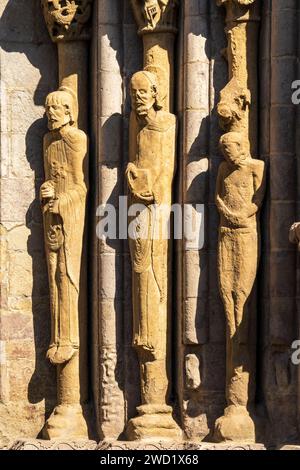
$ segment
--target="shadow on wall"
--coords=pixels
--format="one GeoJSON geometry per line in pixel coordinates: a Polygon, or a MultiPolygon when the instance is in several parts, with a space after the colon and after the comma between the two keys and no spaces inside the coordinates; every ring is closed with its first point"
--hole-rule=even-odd
{"type": "MultiPolygon", "coordinates": [[[[33,277],[32,298],[32,308],[35,350],[35,370],[28,385],[28,401],[33,405],[45,400],[46,419],[51,412],[56,400],[56,387],[55,368],[49,364],[45,357],[50,338],[49,292],[47,274],[47,269],[44,251],[42,216],[39,201],[39,188],[44,178],[42,140],[47,130],[46,118],[40,118],[32,123],[24,137],[26,141],[26,157],[34,175],[35,191],[35,198],[30,205],[26,214],[26,225],[31,231],[27,244],[27,250],[32,259],[32,273],[33,277]]],[[[40,80],[34,91],[31,88],[31,84],[27,82],[28,78],[22,83],[20,78],[30,76],[30,67],[26,63],[26,70],[20,70],[20,77],[16,77],[16,83],[20,82],[20,90],[28,96],[28,101],[33,102],[35,106],[43,106],[48,93],[56,87],[56,80],[57,72],[56,47],[51,43],[44,21],[39,0],[8,0],[0,19],[0,47],[7,53],[13,53],[17,71],[18,65],[16,53],[25,55],[33,70],[38,68],[40,75],[40,80]]],[[[11,131],[18,133],[18,128],[11,131]]],[[[26,62],[20,60],[21,64],[26,62]]],[[[3,80],[5,85],[5,74],[3,80]]]]}
{"type": "MultiPolygon", "coordinates": [[[[227,45],[226,36],[224,31],[225,17],[225,10],[216,6],[216,2],[208,0],[206,4],[206,14],[190,22],[189,39],[188,44],[193,45],[201,37],[204,44],[203,56],[211,63],[207,67],[209,75],[199,67],[199,80],[208,80],[210,87],[206,83],[199,90],[197,98],[195,90],[195,102],[200,100],[199,109],[206,108],[208,98],[209,108],[207,116],[199,117],[199,131],[189,148],[186,161],[190,169],[196,168],[201,160],[208,159],[208,169],[204,171],[205,165],[195,176],[187,189],[186,200],[193,204],[203,203],[205,207],[205,244],[199,255],[199,268],[200,272],[195,310],[196,310],[195,327],[197,343],[185,345],[184,355],[191,355],[195,360],[195,364],[199,364],[199,379],[197,383],[190,382],[187,375],[183,398],[186,403],[186,413],[185,420],[188,437],[199,437],[199,432],[204,440],[211,440],[215,422],[218,417],[223,414],[225,403],[225,318],[223,305],[219,294],[217,270],[217,251],[219,218],[215,203],[215,192],[218,167],[222,160],[219,149],[219,139],[222,133],[219,125],[216,107],[220,96],[220,92],[227,83],[228,71],[227,64],[222,55],[222,51],[227,45]],[[208,97],[203,95],[203,89],[207,89],[208,97]],[[194,35],[196,40],[191,40],[194,35]]],[[[190,46],[189,54],[193,54],[193,48],[190,46]]]]}

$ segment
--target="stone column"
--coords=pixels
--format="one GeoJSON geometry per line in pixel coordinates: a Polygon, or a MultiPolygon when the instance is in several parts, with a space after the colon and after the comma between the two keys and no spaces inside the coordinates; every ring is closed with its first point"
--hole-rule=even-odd
{"type": "Polygon", "coordinates": [[[289,229],[294,222],[300,220],[299,194],[299,126],[300,122],[297,117],[299,106],[292,103],[292,95],[296,90],[292,89],[292,82],[299,79],[299,56],[300,50],[296,40],[299,29],[299,2],[294,0],[290,2],[265,0],[262,6],[262,18],[260,58],[260,155],[269,167],[269,176],[268,190],[262,222],[262,257],[260,293],[258,298],[260,319],[260,336],[261,372],[259,398],[264,400],[269,420],[268,436],[274,442],[284,442],[287,436],[296,441],[297,431],[297,405],[296,368],[291,361],[291,344],[299,335],[299,327],[297,323],[300,281],[299,276],[299,251],[289,240],[289,229]]]}
{"type": "MultiPolygon", "coordinates": [[[[64,196],[60,180],[51,173],[52,157],[53,151],[51,146],[54,133],[45,136],[45,172],[49,168],[50,174],[45,176],[48,181],[55,181],[57,198],[69,197],[69,204],[73,204],[74,218],[78,217],[78,241],[77,248],[79,252],[75,254],[73,242],[67,241],[67,234],[65,234],[66,249],[64,262],[58,260],[60,273],[66,267],[66,281],[56,281],[58,286],[58,302],[63,302],[59,308],[60,316],[52,325],[52,337],[53,341],[48,352],[48,357],[57,367],[58,405],[44,427],[43,434],[46,439],[59,438],[86,438],[88,434],[85,406],[88,398],[87,349],[87,281],[86,264],[87,254],[85,214],[85,196],[88,184],[88,158],[86,136],[82,131],[87,132],[88,122],[88,41],[90,37],[89,23],[93,0],[66,2],[59,0],[42,0],[41,2],[46,23],[51,39],[58,45],[59,84],[58,93],[50,99],[47,110],[57,100],[63,105],[69,100],[65,96],[71,97],[72,107],[71,126],[57,150],[56,158],[62,162],[64,152],[69,152],[73,162],[62,163],[66,170],[68,165],[76,164],[77,159],[84,158],[84,164],[81,170],[74,169],[73,182],[66,182],[66,196],[64,196]],[[71,355],[60,353],[60,342],[69,342],[71,337],[75,350],[71,355]],[[77,292],[78,299],[74,305],[68,285],[69,282],[77,292]],[[65,304],[67,296],[72,317],[66,318],[65,304]],[[68,329],[72,332],[69,339],[62,339],[68,329]],[[84,179],[82,185],[78,179],[84,179]],[[79,266],[77,259],[78,255],[80,259],[79,266]]],[[[51,261],[48,262],[52,309],[56,310],[56,301],[53,297],[56,291],[51,284],[51,261]]],[[[65,207],[63,214],[59,212],[65,231],[71,215],[65,207]]],[[[68,224],[68,237],[73,240],[72,229],[68,224]]],[[[48,225],[44,222],[45,232],[48,225]]]]}
{"type": "MultiPolygon", "coordinates": [[[[122,54],[123,48],[122,25],[124,2],[117,0],[96,0],[94,7],[94,16],[92,46],[93,59],[92,80],[94,85],[91,139],[93,155],[91,181],[93,189],[91,214],[92,218],[93,255],[91,262],[93,272],[92,279],[93,325],[93,387],[98,429],[100,439],[117,439],[123,432],[126,420],[126,404],[124,394],[125,356],[123,335],[126,324],[126,303],[124,299],[126,272],[124,266],[126,262],[122,241],[119,237],[101,236],[98,226],[106,217],[105,207],[109,206],[116,210],[117,218],[119,213],[119,197],[122,193],[122,168],[124,156],[123,147],[123,91],[122,87],[123,59],[122,54]]],[[[113,214],[109,213],[109,220],[113,221],[113,214]]]]}
{"type": "Polygon", "coordinates": [[[251,153],[255,155],[257,151],[257,49],[259,12],[260,2],[256,0],[217,0],[217,4],[226,6],[226,30],[228,45],[225,54],[228,61],[229,75],[229,82],[221,92],[220,101],[217,108],[222,129],[226,132],[220,139],[220,148],[225,158],[219,167],[216,192],[216,202],[220,215],[218,264],[220,291],[224,306],[226,321],[226,397],[227,405],[224,415],[216,421],[214,437],[217,441],[236,440],[255,441],[255,430],[253,418],[253,406],[255,393],[256,309],[250,302],[255,281],[260,255],[259,213],[265,192],[265,175],[264,162],[252,158],[251,153]]]}
{"type": "Polygon", "coordinates": [[[137,440],[151,438],[180,438],[181,431],[172,417],[172,407],[168,405],[170,380],[170,348],[172,319],[171,296],[172,277],[171,242],[161,234],[168,225],[172,195],[172,185],[175,171],[176,143],[176,117],[171,113],[173,105],[173,54],[177,7],[177,0],[148,0],[142,1],[132,0],[132,6],[144,47],[144,69],[133,75],[131,82],[131,102],[132,108],[129,133],[129,162],[126,172],[131,207],[136,204],[142,205],[141,214],[129,225],[136,224],[136,235],[129,234],[132,267],[133,337],[133,345],[137,353],[140,367],[141,405],[137,407],[138,416],[129,421],[126,432],[128,440],[137,440]]]}
{"type": "MultiPolygon", "coordinates": [[[[176,271],[177,283],[177,309],[178,313],[176,355],[178,363],[176,368],[178,397],[184,431],[189,438],[206,436],[208,432],[206,412],[212,409],[212,392],[206,388],[205,372],[210,369],[205,365],[207,358],[205,348],[209,341],[209,317],[208,287],[209,281],[208,269],[210,255],[207,242],[209,238],[203,229],[209,225],[204,220],[211,212],[208,202],[209,164],[209,152],[210,80],[209,27],[210,15],[209,6],[210,0],[199,2],[185,1],[179,35],[183,50],[181,51],[182,61],[181,67],[177,74],[180,90],[181,108],[178,110],[182,143],[179,147],[178,170],[180,177],[180,188],[176,195],[184,210],[184,227],[188,229],[193,228],[193,232],[185,232],[182,239],[176,242],[178,267],[176,271]],[[193,414],[189,411],[192,406],[193,414]]],[[[214,345],[214,356],[218,354],[216,345],[214,345]]]]}

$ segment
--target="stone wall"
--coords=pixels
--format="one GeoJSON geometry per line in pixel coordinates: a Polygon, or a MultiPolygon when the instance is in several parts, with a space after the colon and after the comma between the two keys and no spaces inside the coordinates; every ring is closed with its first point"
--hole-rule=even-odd
{"type": "Polygon", "coordinates": [[[297,435],[297,369],[290,360],[292,342],[299,337],[297,326],[297,315],[296,299],[297,287],[296,266],[297,261],[295,248],[289,241],[288,234],[289,228],[294,221],[299,219],[299,151],[296,144],[297,126],[297,108],[292,102],[292,81],[299,79],[299,49],[298,45],[299,17],[299,1],[268,0],[263,3],[260,60],[260,154],[268,166],[268,190],[261,224],[262,228],[262,243],[261,270],[259,278],[259,298],[258,303],[260,352],[258,359],[261,372],[258,382],[258,395],[261,403],[266,406],[270,434],[281,440],[297,435]]]}
{"type": "Polygon", "coordinates": [[[0,441],[22,435],[36,436],[42,428],[46,414],[52,410],[56,394],[54,369],[45,361],[45,354],[49,339],[49,300],[47,274],[44,253],[42,220],[38,197],[38,190],[43,178],[42,139],[47,128],[44,116],[44,103],[46,95],[57,86],[57,66],[56,51],[49,38],[41,13],[39,0],[0,0],[0,83],[1,115],[0,120],[1,184],[0,228],[1,232],[1,305],[0,330],[0,441]]]}

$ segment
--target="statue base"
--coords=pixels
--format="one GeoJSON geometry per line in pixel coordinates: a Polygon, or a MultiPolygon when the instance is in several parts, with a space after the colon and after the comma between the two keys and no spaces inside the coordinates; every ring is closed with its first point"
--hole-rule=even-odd
{"type": "Polygon", "coordinates": [[[58,405],[54,410],[49,418],[46,422],[42,432],[43,438],[48,440],[57,439],[88,439],[88,430],[86,421],[83,415],[83,410],[81,404],[65,404],[63,405],[58,405]]]}
{"type": "Polygon", "coordinates": [[[126,430],[126,436],[129,441],[158,439],[163,440],[178,440],[182,439],[182,432],[172,416],[172,407],[165,405],[144,405],[137,407],[138,416],[131,419],[128,424],[126,430]]]}
{"type": "Polygon", "coordinates": [[[215,424],[214,437],[214,442],[221,442],[232,441],[237,442],[239,441],[255,443],[255,428],[254,423],[247,410],[246,407],[241,406],[237,406],[231,405],[226,408],[223,416],[217,419],[215,424]]]}

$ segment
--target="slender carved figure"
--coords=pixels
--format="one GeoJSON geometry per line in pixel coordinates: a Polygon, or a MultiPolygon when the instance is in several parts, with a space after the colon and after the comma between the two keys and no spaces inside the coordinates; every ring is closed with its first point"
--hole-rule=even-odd
{"type": "Polygon", "coordinates": [[[234,132],[229,132],[221,137],[220,144],[225,160],[220,166],[217,179],[216,202],[220,215],[218,266],[220,291],[225,310],[226,320],[227,354],[226,394],[227,404],[225,415],[216,421],[215,436],[217,440],[230,440],[238,438],[253,440],[254,436],[254,425],[247,410],[247,406],[253,395],[254,374],[251,374],[255,360],[250,343],[249,332],[249,312],[246,305],[254,285],[259,259],[259,238],[258,215],[263,200],[265,189],[264,162],[251,158],[249,151],[249,146],[243,134],[234,132]]]}
{"type": "Polygon", "coordinates": [[[65,89],[49,94],[46,101],[46,112],[50,132],[44,136],[44,156],[45,182],[41,185],[40,194],[44,223],[45,246],[48,267],[51,315],[51,340],[47,356],[52,363],[58,365],[58,406],[46,424],[45,431],[46,437],[60,437],[60,433],[65,432],[64,436],[86,436],[86,425],[81,413],[81,399],[79,377],[80,317],[80,297],[82,266],[82,257],[87,187],[87,138],[85,133],[74,127],[77,120],[77,109],[76,100],[71,91],[65,89]],[[78,416],[77,421],[67,422],[72,409],[78,416]]]}
{"type": "Polygon", "coordinates": [[[174,115],[162,110],[159,103],[156,76],[148,71],[140,71],[133,76],[131,82],[132,112],[130,120],[130,161],[126,171],[126,175],[131,197],[131,204],[143,204],[140,213],[135,219],[136,235],[129,239],[133,271],[133,345],[138,353],[140,368],[142,406],[138,407],[139,417],[131,419],[127,428],[128,439],[140,439],[153,436],[174,437],[178,435],[179,430],[171,415],[172,409],[167,403],[168,378],[167,367],[168,299],[169,240],[161,234],[165,233],[163,227],[168,223],[170,210],[175,161],[176,119],[174,115]]]}

